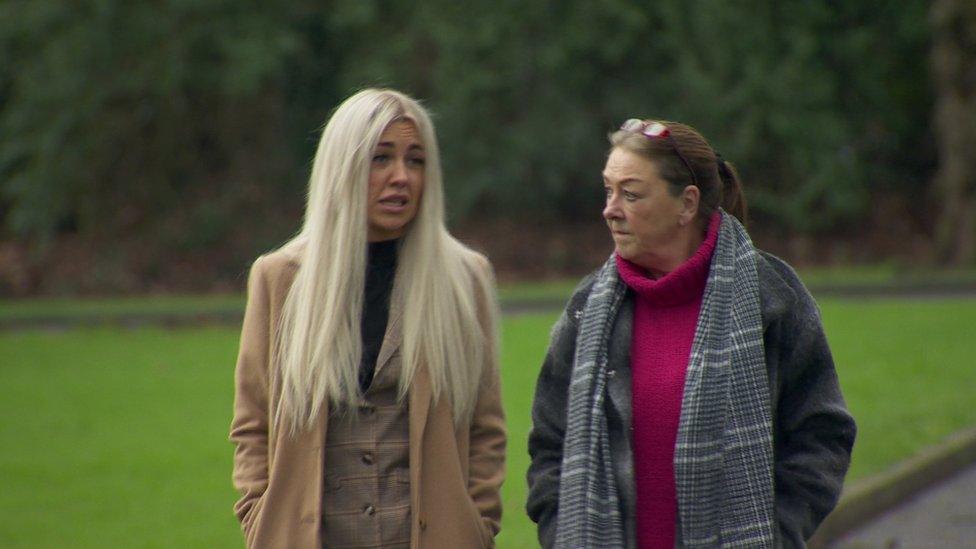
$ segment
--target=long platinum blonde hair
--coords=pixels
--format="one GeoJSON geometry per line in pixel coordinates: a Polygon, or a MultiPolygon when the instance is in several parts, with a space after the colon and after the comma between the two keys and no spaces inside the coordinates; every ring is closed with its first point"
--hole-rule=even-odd
{"type": "Polygon", "coordinates": [[[434,398],[449,398],[457,426],[470,422],[483,372],[494,365],[496,356],[495,325],[497,321],[493,280],[481,257],[450,236],[445,226],[444,197],[437,141],[429,115],[418,102],[393,90],[367,89],[354,94],[337,108],[324,129],[315,157],[310,178],[304,223],[300,233],[282,247],[298,253],[301,264],[286,298],[272,354],[280,369],[282,394],[278,411],[290,425],[292,433],[312,426],[327,401],[333,406],[355,405],[363,401],[357,377],[362,353],[361,323],[367,254],[367,188],[372,155],[383,131],[394,120],[413,121],[423,142],[426,157],[424,182],[419,209],[402,239],[391,299],[402,307],[402,367],[399,383],[399,397],[404,398],[419,367],[427,368],[434,398]],[[480,312],[478,303],[488,304],[480,312]]]}

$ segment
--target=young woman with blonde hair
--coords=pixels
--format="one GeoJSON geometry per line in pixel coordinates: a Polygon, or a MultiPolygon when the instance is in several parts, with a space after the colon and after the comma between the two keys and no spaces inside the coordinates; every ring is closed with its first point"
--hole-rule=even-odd
{"type": "Polygon", "coordinates": [[[303,230],[278,250],[258,258],[252,266],[235,380],[235,406],[230,438],[236,445],[233,480],[242,496],[235,506],[249,547],[490,547],[499,529],[506,435],[500,397],[496,344],[497,308],[491,269],[486,259],[455,240],[445,229],[443,192],[436,136],[428,114],[415,100],[392,90],[366,89],[347,99],[335,111],[322,133],[311,174],[303,230]]]}

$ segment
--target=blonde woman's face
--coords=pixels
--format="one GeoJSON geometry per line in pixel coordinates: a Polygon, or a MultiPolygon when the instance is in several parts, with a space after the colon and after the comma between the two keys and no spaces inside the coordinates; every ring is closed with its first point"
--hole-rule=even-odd
{"type": "Polygon", "coordinates": [[[399,119],[390,124],[382,134],[372,156],[369,179],[368,200],[368,241],[374,242],[400,238],[417,213],[423,189],[425,169],[425,151],[414,122],[399,119]]]}

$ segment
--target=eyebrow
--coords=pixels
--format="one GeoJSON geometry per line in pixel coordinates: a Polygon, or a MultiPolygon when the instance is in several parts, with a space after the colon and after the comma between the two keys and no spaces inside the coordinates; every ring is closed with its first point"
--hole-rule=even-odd
{"type": "MultiPolygon", "coordinates": [[[[424,150],[422,145],[414,143],[408,147],[408,151],[418,150],[423,151],[424,150]]],[[[393,148],[394,146],[393,142],[380,142],[377,144],[377,148],[382,147],[393,148]]]]}
{"type": "MultiPolygon", "coordinates": [[[[636,177],[626,177],[616,182],[620,185],[624,185],[634,183],[643,183],[643,180],[636,177]]],[[[601,174],[605,183],[610,181],[605,174],[601,174]]]]}

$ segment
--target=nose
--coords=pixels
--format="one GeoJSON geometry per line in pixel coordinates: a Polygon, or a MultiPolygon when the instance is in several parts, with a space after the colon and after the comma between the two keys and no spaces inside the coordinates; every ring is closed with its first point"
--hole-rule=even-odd
{"type": "Polygon", "coordinates": [[[397,186],[405,186],[408,182],[408,173],[406,163],[402,160],[394,163],[390,179],[390,184],[397,186]]]}
{"type": "Polygon", "coordinates": [[[614,220],[622,218],[622,214],[616,197],[614,196],[608,195],[606,199],[606,204],[602,213],[604,218],[608,221],[614,220]]]}

